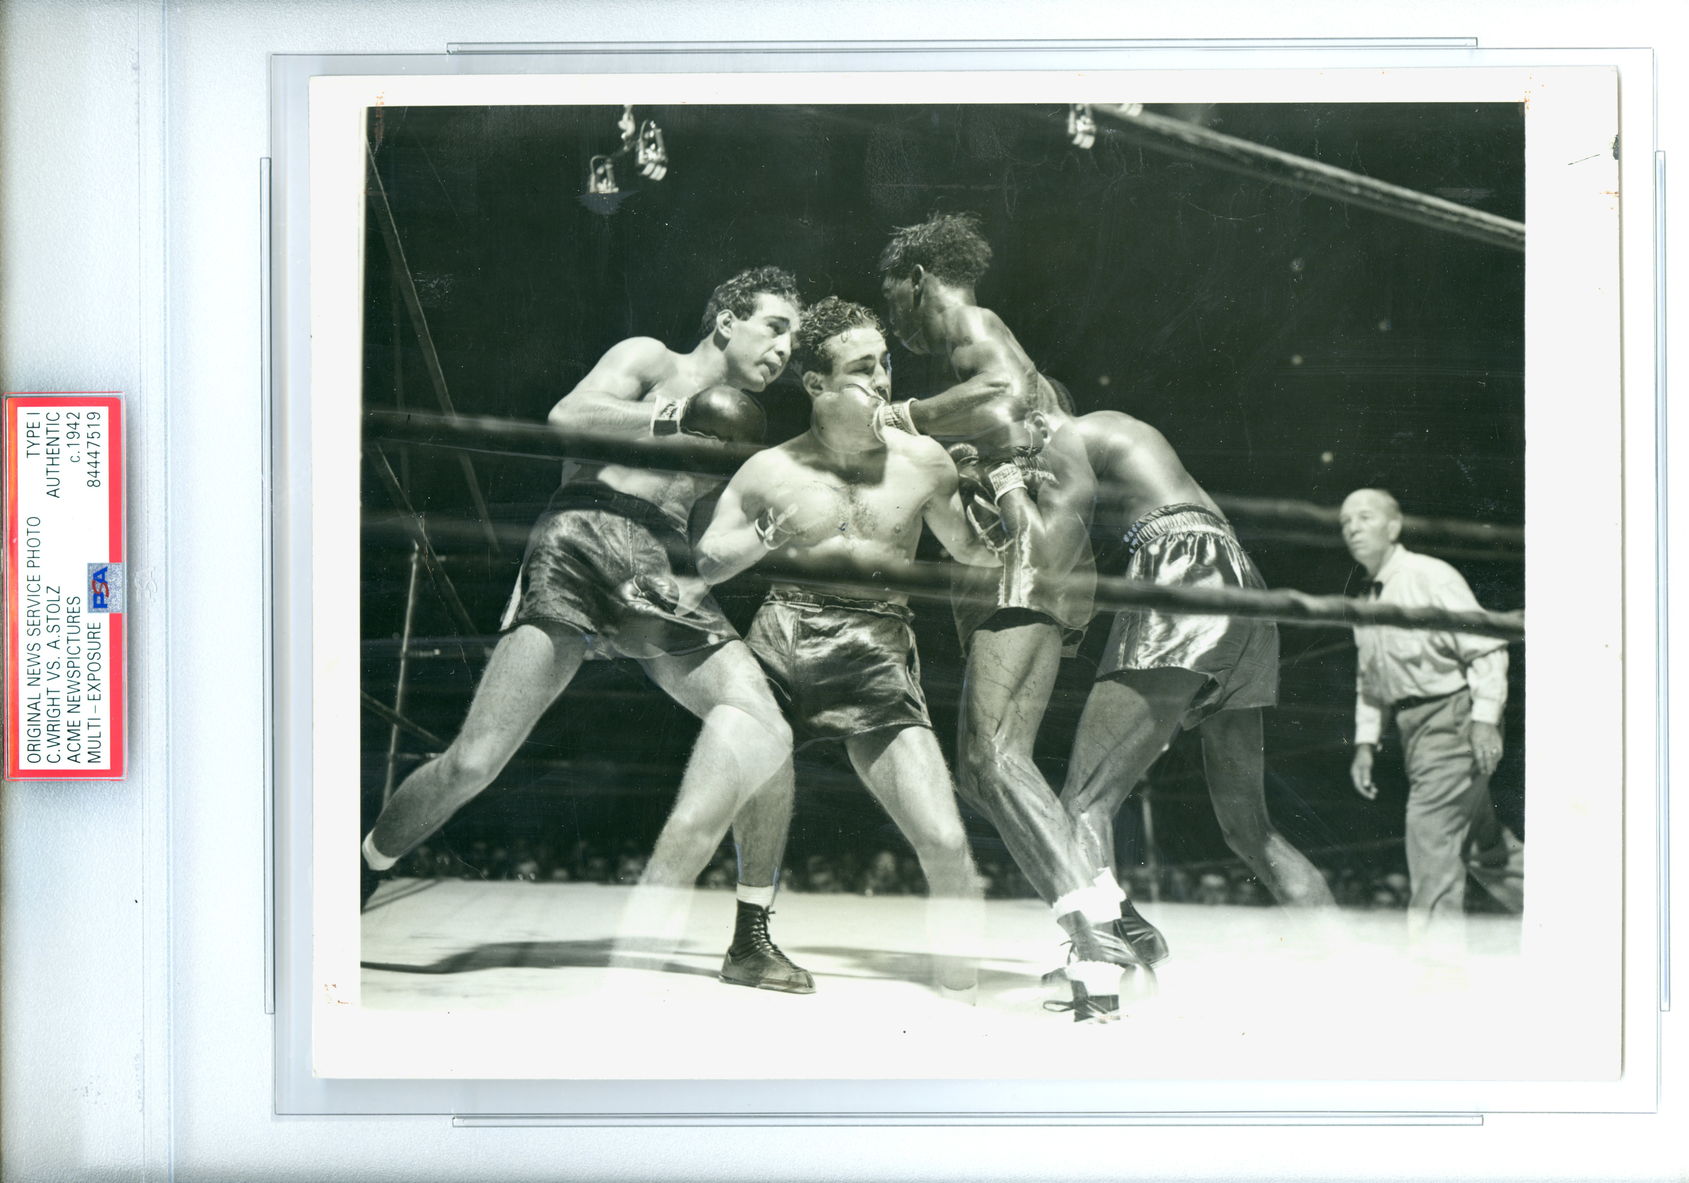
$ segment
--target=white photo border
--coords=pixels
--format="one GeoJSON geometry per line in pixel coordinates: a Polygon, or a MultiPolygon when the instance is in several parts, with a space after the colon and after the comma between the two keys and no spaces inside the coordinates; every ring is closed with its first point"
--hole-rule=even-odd
{"type": "MultiPolygon", "coordinates": [[[[1643,754],[1653,753],[1654,648],[1652,558],[1654,479],[1634,457],[1653,458],[1652,324],[1620,323],[1620,162],[1602,151],[1622,123],[1616,73],[1597,64],[1470,52],[1384,51],[1295,51],[1257,55],[1187,52],[1176,69],[1143,50],[1129,54],[1130,73],[1106,72],[1095,53],[1065,70],[1004,51],[997,71],[953,70],[955,58],[924,58],[925,69],[835,50],[807,58],[684,58],[634,54],[570,62],[593,72],[559,73],[557,60],[499,56],[278,62],[274,119],[283,162],[271,241],[276,273],[274,440],[277,596],[278,1083],[283,1111],[527,1113],[634,1120],[741,1113],[870,1120],[900,1111],[1003,1121],[1042,1114],[1211,1113],[1441,1113],[1647,1108],[1651,1101],[1658,902],[1652,867],[1658,821],[1643,754]],[[1088,101],[1203,102],[1493,101],[1527,103],[1527,566],[1531,636],[1577,638],[1576,645],[1543,645],[1529,668],[1530,761],[1564,783],[1544,786],[1537,772],[1527,803],[1533,857],[1524,957],[1545,986],[1540,996],[1520,999],[1519,1031],[1538,1031],[1555,1064],[1582,1040],[1581,1072],[1567,1080],[1531,1067],[1526,1043],[1496,1080],[1024,1080],[1013,1070],[994,1080],[727,1080],[682,1079],[552,1079],[542,1066],[477,1059],[470,1049],[511,1042],[495,1018],[376,1015],[357,1006],[356,927],[346,835],[356,829],[356,800],[336,778],[357,748],[357,622],[345,573],[357,571],[356,516],[361,350],[358,320],[320,298],[362,260],[364,111],[371,105],[765,101],[770,76],[813,62],[836,70],[787,78],[815,102],[867,88],[887,102],[911,102],[940,84],[946,101],[1088,101]],[[400,1065],[421,1031],[437,1062],[400,1065]]],[[[1652,261],[1632,254],[1642,212],[1625,205],[1623,281],[1652,261]]],[[[539,1058],[555,1053],[531,1038],[520,1044],[539,1058]]]]}

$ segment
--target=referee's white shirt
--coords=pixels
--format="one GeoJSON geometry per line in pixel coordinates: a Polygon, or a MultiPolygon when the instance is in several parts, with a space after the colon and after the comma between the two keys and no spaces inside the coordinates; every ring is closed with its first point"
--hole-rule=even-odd
{"type": "MultiPolygon", "coordinates": [[[[1449,632],[1371,626],[1354,628],[1358,653],[1355,743],[1377,744],[1386,712],[1394,704],[1407,699],[1441,697],[1468,687],[1472,697],[1471,719],[1476,722],[1499,724],[1506,701],[1508,658],[1505,642],[1496,638],[1449,632]]],[[[1415,607],[1431,606],[1453,610],[1475,610],[1481,608],[1464,578],[1451,565],[1437,558],[1412,552],[1398,544],[1374,577],[1372,592],[1380,602],[1415,607]]]]}

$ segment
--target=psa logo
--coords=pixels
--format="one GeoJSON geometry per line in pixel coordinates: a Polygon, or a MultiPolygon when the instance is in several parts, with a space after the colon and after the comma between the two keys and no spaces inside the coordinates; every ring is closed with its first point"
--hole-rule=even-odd
{"type": "Polygon", "coordinates": [[[90,611],[98,613],[120,613],[125,611],[124,597],[123,563],[89,563],[86,568],[90,611]]]}

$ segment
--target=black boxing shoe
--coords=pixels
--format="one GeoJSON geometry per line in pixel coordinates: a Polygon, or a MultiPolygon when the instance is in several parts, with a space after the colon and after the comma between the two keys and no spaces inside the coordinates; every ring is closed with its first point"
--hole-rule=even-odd
{"type": "Polygon", "coordinates": [[[1144,964],[1152,967],[1166,960],[1169,955],[1168,945],[1160,931],[1138,913],[1131,901],[1127,899],[1122,901],[1120,907],[1120,918],[1115,924],[1117,933],[1141,959],[1144,964]]]}
{"type": "Polygon", "coordinates": [[[1070,935],[1067,966],[1044,974],[1041,980],[1046,985],[1059,984],[1069,980],[1067,967],[1076,962],[1108,963],[1122,969],[1121,987],[1131,998],[1140,1000],[1152,997],[1158,992],[1158,981],[1152,968],[1118,931],[1119,921],[1098,925],[1088,923],[1079,912],[1059,918],[1058,922],[1070,935]]]}
{"type": "Polygon", "coordinates": [[[1069,1001],[1051,1000],[1043,1004],[1046,1011],[1071,1013],[1075,1022],[1108,1023],[1118,1021],[1120,1017],[1119,995],[1091,994],[1082,983],[1074,980],[1071,984],[1073,998],[1069,1001]]]}
{"type": "Polygon", "coordinates": [[[797,994],[812,994],[815,990],[813,975],[794,964],[774,943],[768,933],[769,908],[738,900],[734,940],[724,958],[718,980],[731,984],[797,994]]]}
{"type": "MultiPolygon", "coordinates": [[[[1123,935],[1118,920],[1095,924],[1086,920],[1081,913],[1074,912],[1058,918],[1058,923],[1069,935],[1069,953],[1068,962],[1079,961],[1107,962],[1128,969],[1149,971],[1149,963],[1123,935]]],[[[1043,976],[1046,984],[1065,974],[1064,970],[1058,969],[1043,976]]]]}
{"type": "Polygon", "coordinates": [[[360,913],[367,909],[370,899],[378,887],[383,877],[382,873],[372,870],[364,859],[360,855],[360,913]]]}

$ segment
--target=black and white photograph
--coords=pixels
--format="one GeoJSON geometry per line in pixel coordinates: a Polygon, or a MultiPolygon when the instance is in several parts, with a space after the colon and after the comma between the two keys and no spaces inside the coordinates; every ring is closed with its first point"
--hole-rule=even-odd
{"type": "MultiPolygon", "coordinates": [[[[1669,415],[1669,279],[1683,48],[1658,4],[1119,3],[404,0],[399,3],[7,0],[0,21],[0,376],[8,402],[100,403],[100,526],[121,543],[123,761],[107,778],[6,778],[0,789],[0,1164],[4,1179],[717,1180],[1682,1180],[1684,979],[1687,810],[1673,810],[1670,612],[1686,481],[1669,479],[1689,418],[1669,415]]],[[[23,505],[26,480],[0,490],[21,558],[64,556],[67,586],[109,561],[23,505]]],[[[13,580],[0,605],[27,632],[30,591],[13,580]]]]}
{"type": "MultiPolygon", "coordinates": [[[[1538,211],[1560,232],[1533,162],[1555,134],[1552,84],[1428,87],[1398,75],[1374,86],[1187,85],[980,85],[620,82],[504,101],[460,85],[415,100],[364,79],[336,123],[337,169],[313,180],[313,347],[315,514],[333,533],[314,561],[317,629],[333,631],[332,709],[319,688],[314,866],[325,999],[377,1032],[369,1042],[316,1032],[323,1075],[798,1078],[1601,1079],[1618,1070],[1617,936],[1595,935],[1562,984],[1585,1010],[1583,1032],[1543,1045],[1534,952],[1553,956],[1568,895],[1607,908],[1617,823],[1579,821],[1596,786],[1563,762],[1566,636],[1544,631],[1567,587],[1564,537],[1533,528],[1604,426],[1538,428],[1556,380],[1526,344],[1558,324],[1536,299],[1538,211]]],[[[1583,197],[1609,184],[1615,114],[1581,109],[1555,183],[1583,197]]],[[[1564,263],[1558,298],[1614,311],[1595,277],[1564,263]]],[[[1616,329],[1594,321],[1585,355],[1616,387],[1616,329]]],[[[1574,228],[1611,257],[1617,222],[1594,216],[1574,228]]]]}

